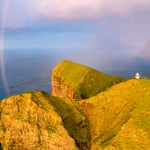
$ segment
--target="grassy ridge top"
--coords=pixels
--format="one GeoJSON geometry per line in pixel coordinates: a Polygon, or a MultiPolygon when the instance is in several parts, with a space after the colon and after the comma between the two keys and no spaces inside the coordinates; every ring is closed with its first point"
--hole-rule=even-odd
{"type": "Polygon", "coordinates": [[[89,120],[90,129],[93,146],[92,144],[92,149],[109,149],[107,150],[116,149],[144,149],[148,150],[150,146],[150,114],[150,101],[149,103],[150,95],[150,80],[143,80],[136,81],[138,80],[130,80],[126,82],[116,85],[112,87],[108,90],[86,100],[86,101],[82,100],[78,102],[76,102],[79,108],[85,113],[89,120]]]}
{"type": "Polygon", "coordinates": [[[138,86],[136,86],[137,89],[135,90],[136,92],[135,98],[136,106],[134,110],[132,112],[132,118],[131,116],[127,123],[124,124],[119,132],[112,140],[109,144],[111,145],[106,149],[114,148],[117,149],[134,149],[145,150],[149,150],[150,146],[150,100],[150,80],[144,79],[140,80],[139,81],[138,86]]]}
{"type": "Polygon", "coordinates": [[[64,81],[69,84],[71,85],[69,86],[75,87],[79,86],[80,82],[82,82],[82,81],[84,77],[90,69],[91,68],[86,67],[82,65],[77,64],[67,60],[65,60],[61,62],[54,68],[55,76],[58,76],[66,80],[64,81]]]}
{"type": "Polygon", "coordinates": [[[61,78],[65,83],[66,84],[73,89],[75,89],[81,93],[82,93],[83,97],[87,98],[95,95],[102,91],[106,90],[108,88],[114,84],[119,83],[128,79],[125,79],[120,77],[112,76],[108,75],[86,66],[78,64],[75,63],[67,60],[64,60],[55,67],[53,71],[53,77],[61,78]]]}

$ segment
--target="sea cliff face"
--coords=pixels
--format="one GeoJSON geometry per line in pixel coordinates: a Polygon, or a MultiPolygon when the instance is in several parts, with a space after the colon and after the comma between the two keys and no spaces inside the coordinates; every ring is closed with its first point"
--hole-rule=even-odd
{"type": "Polygon", "coordinates": [[[64,80],[60,77],[56,77],[53,71],[52,80],[52,95],[54,96],[67,98],[72,99],[81,99],[82,97],[81,91],[80,93],[77,89],[71,87],[71,86],[64,82],[66,81],[64,80]]]}
{"type": "Polygon", "coordinates": [[[108,88],[115,84],[125,81],[127,80],[125,79],[120,77],[116,77],[105,74],[101,72],[99,72],[93,69],[83,65],[77,64],[73,62],[66,60],[65,60],[61,62],[54,68],[53,67],[52,78],[52,95],[55,96],[68,98],[77,100],[86,99],[99,93],[100,92],[104,91],[108,88]]]}
{"type": "Polygon", "coordinates": [[[64,128],[63,123],[61,118],[55,111],[54,107],[48,103],[48,98],[52,98],[49,96],[46,100],[43,96],[43,93],[38,91],[34,91],[36,92],[27,93],[19,95],[13,96],[0,102],[0,137],[1,149],[8,150],[6,149],[13,150],[11,149],[18,150],[33,150],[37,149],[48,150],[56,150],[56,149],[60,150],[64,149],[64,150],[68,149],[74,150],[78,149],[75,145],[74,139],[69,136],[68,131],[64,128]]]}

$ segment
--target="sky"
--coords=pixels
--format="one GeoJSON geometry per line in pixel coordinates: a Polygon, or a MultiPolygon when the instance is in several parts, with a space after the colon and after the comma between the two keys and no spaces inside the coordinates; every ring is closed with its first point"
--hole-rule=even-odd
{"type": "Polygon", "coordinates": [[[58,53],[65,51],[65,55],[74,55],[74,51],[79,55],[85,55],[84,59],[81,57],[75,60],[96,67],[100,64],[111,68],[113,62],[115,66],[119,61],[120,64],[130,63],[139,57],[145,60],[150,60],[150,50],[149,52],[150,42],[150,1],[148,0],[77,0],[14,0],[0,0],[0,24],[4,23],[3,14],[7,6],[7,14],[5,18],[5,26],[4,45],[5,49],[17,49],[21,51],[27,51],[27,49],[51,49],[50,52],[54,51],[58,53]]]}

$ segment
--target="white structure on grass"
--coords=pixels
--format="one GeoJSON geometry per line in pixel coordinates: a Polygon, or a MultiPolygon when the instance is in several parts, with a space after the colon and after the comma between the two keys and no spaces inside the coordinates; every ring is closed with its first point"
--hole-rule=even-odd
{"type": "Polygon", "coordinates": [[[140,79],[140,74],[137,72],[135,75],[136,80],[137,79],[140,79]]]}

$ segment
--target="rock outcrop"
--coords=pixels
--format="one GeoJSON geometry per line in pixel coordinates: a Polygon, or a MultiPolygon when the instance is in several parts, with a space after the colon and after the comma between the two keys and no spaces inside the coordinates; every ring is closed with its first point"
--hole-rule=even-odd
{"type": "Polygon", "coordinates": [[[60,77],[56,77],[54,74],[55,71],[53,71],[52,82],[52,95],[55,96],[67,98],[72,99],[81,99],[86,98],[86,96],[84,97],[82,93],[80,91],[73,87],[70,86],[72,85],[68,85],[65,81],[66,80],[64,80],[60,77]]]}
{"type": "Polygon", "coordinates": [[[78,149],[75,144],[75,140],[68,134],[68,132],[63,125],[63,122],[60,116],[55,112],[55,108],[47,101],[52,98],[45,93],[37,91],[34,92],[32,92],[19,95],[13,96],[0,102],[0,143],[1,149],[7,150],[35,150],[39,149],[46,150],[76,150],[78,149]],[[46,95],[46,99],[44,96],[42,95],[46,95]]]}
{"type": "Polygon", "coordinates": [[[78,100],[82,99],[86,99],[99,93],[100,92],[105,90],[115,84],[125,81],[126,79],[119,77],[110,76],[101,72],[99,72],[95,70],[85,66],[78,64],[72,62],[67,60],[65,60],[60,63],[54,68],[53,67],[52,80],[52,95],[55,96],[78,100]]]}

